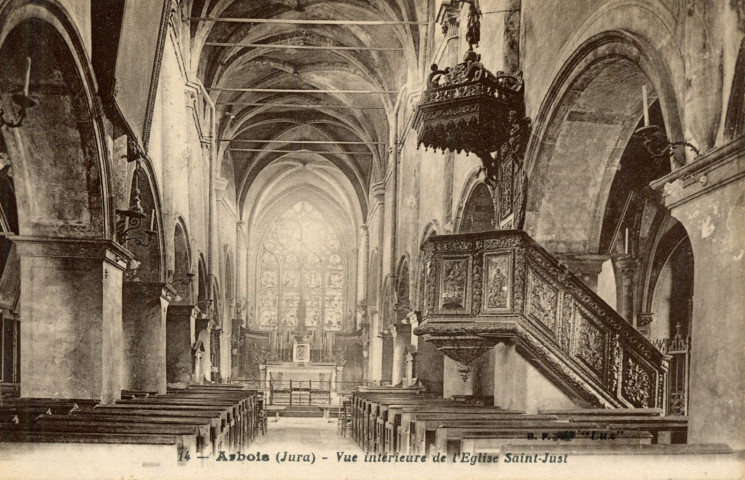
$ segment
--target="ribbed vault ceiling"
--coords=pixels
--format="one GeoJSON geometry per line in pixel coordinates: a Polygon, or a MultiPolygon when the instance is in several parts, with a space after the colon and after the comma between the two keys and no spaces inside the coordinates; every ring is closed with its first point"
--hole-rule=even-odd
{"type": "MultiPolygon", "coordinates": [[[[354,206],[348,213],[353,217],[365,216],[368,186],[380,179],[389,135],[388,124],[399,89],[420,72],[419,51],[427,36],[427,8],[433,8],[428,0],[195,0],[185,13],[191,18],[193,72],[201,79],[217,106],[218,130],[223,161],[233,162],[238,205],[245,220],[252,216],[247,199],[267,201],[268,189],[284,193],[289,186],[260,180],[268,178],[262,172],[288,160],[301,160],[304,165],[317,163],[325,173],[326,181],[337,183],[337,190],[350,196],[339,203],[354,206]],[[293,153],[299,150],[312,153],[293,153]]],[[[302,187],[302,176],[289,175],[284,177],[302,187]]]]}

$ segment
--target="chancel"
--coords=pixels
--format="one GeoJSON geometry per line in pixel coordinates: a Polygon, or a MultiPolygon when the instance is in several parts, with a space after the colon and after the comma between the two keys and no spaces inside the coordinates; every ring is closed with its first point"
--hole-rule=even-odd
{"type": "Polygon", "coordinates": [[[313,453],[285,447],[298,441],[346,464],[491,464],[507,476],[528,464],[576,465],[630,454],[653,473],[676,477],[669,465],[688,465],[688,475],[735,479],[745,445],[745,352],[742,347],[745,267],[745,2],[677,0],[224,0],[0,0],[0,386],[0,470],[8,452],[28,452],[55,466],[70,461],[60,443],[91,452],[104,442],[135,478],[149,461],[192,466],[194,458],[276,458],[301,463],[313,453]]]}

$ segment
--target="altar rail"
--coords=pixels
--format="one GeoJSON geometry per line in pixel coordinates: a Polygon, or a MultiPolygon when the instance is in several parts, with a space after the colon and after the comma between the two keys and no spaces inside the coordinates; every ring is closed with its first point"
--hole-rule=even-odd
{"type": "Polygon", "coordinates": [[[470,234],[432,236],[422,245],[422,321],[415,333],[434,343],[446,355],[466,365],[498,342],[515,343],[520,353],[576,401],[585,406],[664,408],[665,380],[669,357],[665,355],[563,265],[523,231],[510,230],[470,234]]]}

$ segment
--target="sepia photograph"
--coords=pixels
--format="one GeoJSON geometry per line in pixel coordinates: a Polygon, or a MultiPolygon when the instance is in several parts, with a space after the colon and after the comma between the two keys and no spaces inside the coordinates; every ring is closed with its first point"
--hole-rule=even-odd
{"type": "Polygon", "coordinates": [[[745,480],[745,0],[0,0],[0,480],[330,479],[389,480],[532,479],[745,480]]]}

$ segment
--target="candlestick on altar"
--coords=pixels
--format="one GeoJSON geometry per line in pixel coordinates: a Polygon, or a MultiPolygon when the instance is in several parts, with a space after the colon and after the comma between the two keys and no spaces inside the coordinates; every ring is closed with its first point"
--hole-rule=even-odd
{"type": "Polygon", "coordinates": [[[25,77],[24,90],[23,89],[24,96],[28,97],[29,93],[30,76],[31,70],[31,57],[26,57],[27,62],[26,63],[26,73],[25,77]]]}
{"type": "Polygon", "coordinates": [[[649,126],[649,110],[647,94],[647,89],[646,85],[642,85],[643,108],[644,122],[644,127],[649,126]]]}

